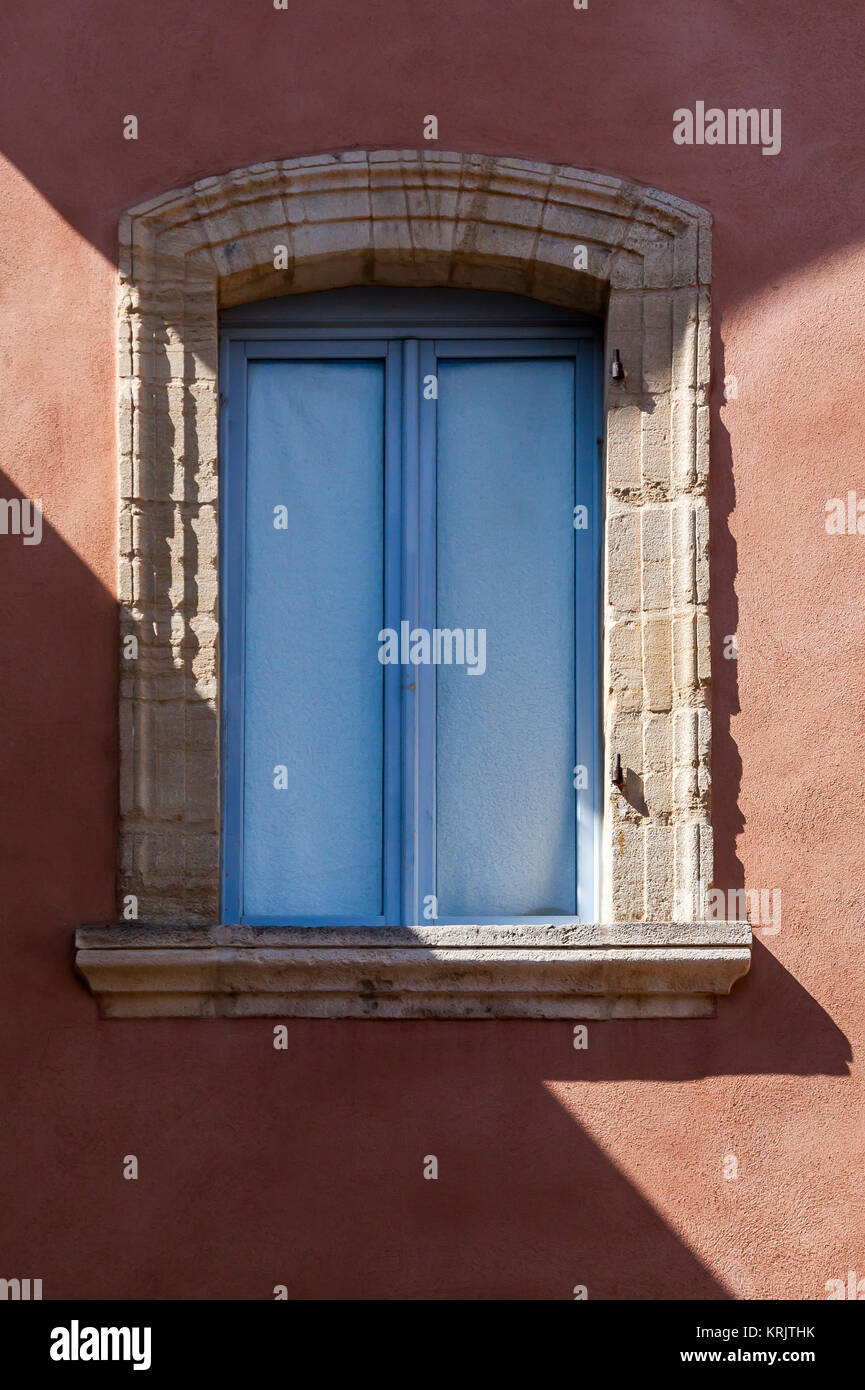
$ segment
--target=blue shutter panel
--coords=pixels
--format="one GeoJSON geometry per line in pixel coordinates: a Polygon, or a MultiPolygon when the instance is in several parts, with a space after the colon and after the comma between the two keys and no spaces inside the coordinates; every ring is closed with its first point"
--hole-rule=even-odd
{"type": "Polygon", "coordinates": [[[376,638],[383,622],[384,492],[384,363],[380,361],[252,361],[248,367],[248,415],[246,528],[243,908],[247,920],[364,917],[372,921],[382,916],[383,754],[383,673],[376,638]],[[274,525],[277,507],[285,507],[285,530],[274,525]]]}
{"type": "Polygon", "coordinates": [[[600,361],[595,330],[545,306],[507,296],[350,291],[319,306],[318,296],[256,306],[241,327],[231,309],[222,362],[229,403],[222,436],[223,872],[225,920],[264,925],[365,925],[587,919],[596,913],[601,789],[599,711],[601,483],[596,445],[600,424],[600,361]],[[381,665],[379,630],[427,629],[435,653],[434,629],[456,632],[486,664],[381,665]],[[574,528],[575,506],[588,508],[588,529],[574,528]],[[400,319],[400,302],[418,315],[400,319]]]}
{"type": "Polygon", "coordinates": [[[439,916],[469,918],[570,915],[576,913],[574,632],[574,464],[575,376],[573,359],[489,359],[441,361],[439,368],[437,475],[437,621],[439,628],[486,629],[486,671],[470,675],[468,666],[440,665],[436,672],[436,878],[439,916]]]}

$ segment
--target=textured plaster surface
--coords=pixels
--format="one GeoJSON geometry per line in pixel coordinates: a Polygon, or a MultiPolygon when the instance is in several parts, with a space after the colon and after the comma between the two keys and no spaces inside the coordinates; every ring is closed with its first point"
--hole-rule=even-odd
{"type": "Polygon", "coordinates": [[[284,13],[216,1],[194,25],[180,1],[129,11],[100,2],[75,11],[59,3],[14,11],[14,65],[0,92],[4,156],[0,185],[1,495],[43,498],[46,526],[39,548],[1,538],[2,746],[0,987],[4,1017],[3,1276],[43,1277],[45,1297],[268,1298],[279,1282],[295,1297],[569,1298],[578,1281],[596,1298],[825,1297],[826,1280],[865,1270],[862,1217],[865,838],[862,604],[865,538],[825,535],[825,502],[863,484],[860,401],[865,397],[865,218],[859,136],[865,117],[859,11],[847,4],[686,5],[560,6],[442,0],[422,31],[416,7],[388,0],[359,8],[328,3],[284,13]],[[752,970],[711,1019],[588,1023],[588,1050],[575,1051],[569,1022],[287,1021],[289,1048],[276,1052],[268,1020],[103,1022],[70,965],[75,926],[114,920],[117,829],[116,228],[123,209],[220,171],[316,150],[418,147],[426,112],[438,113],[443,146],[598,170],[671,191],[713,213],[713,313],[711,538],[715,880],[723,886],[782,889],[782,931],[758,939],[752,970]],[[698,100],[783,107],[783,153],[673,146],[672,110],[698,100]],[[146,1181],[122,1182],[125,1153],[137,1153],[146,1181]],[[140,141],[121,140],[125,112],[139,113],[140,141]],[[439,1155],[440,1181],[422,1181],[423,1156],[439,1155]],[[739,662],[723,659],[724,636],[738,633],[739,662]],[[723,403],[723,376],[733,373],[739,398],[723,403]],[[738,1156],[739,1179],[723,1180],[725,1155],[738,1156]]]}

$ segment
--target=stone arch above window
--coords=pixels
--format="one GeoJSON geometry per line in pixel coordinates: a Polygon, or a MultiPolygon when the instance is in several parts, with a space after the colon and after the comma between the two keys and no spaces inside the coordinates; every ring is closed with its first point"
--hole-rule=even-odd
{"type": "MultiPolygon", "coordinates": [[[[121,753],[120,908],[135,898],[139,923],[211,927],[219,923],[218,309],[243,302],[352,285],[445,286],[513,292],[605,317],[605,458],[604,749],[608,761],[619,753],[624,771],[622,788],[609,785],[605,806],[602,920],[625,927],[598,927],[595,948],[609,961],[588,993],[613,996],[632,946],[631,993],[633,1012],[701,1013],[747,969],[749,932],[742,924],[697,924],[699,896],[711,883],[708,577],[708,441],[710,218],[705,210],[668,194],[606,175],[506,158],[432,151],[351,151],[254,165],[174,191],[132,209],[120,222],[120,596],[122,635],[138,638],[138,658],[121,662],[121,753]],[[608,367],[618,349],[625,379],[613,381],[608,367]],[[652,932],[645,924],[683,922],[681,929],[652,932]]],[[[80,962],[98,945],[84,930],[80,962]]],[[[620,999],[607,1012],[628,1015],[620,999]]]]}

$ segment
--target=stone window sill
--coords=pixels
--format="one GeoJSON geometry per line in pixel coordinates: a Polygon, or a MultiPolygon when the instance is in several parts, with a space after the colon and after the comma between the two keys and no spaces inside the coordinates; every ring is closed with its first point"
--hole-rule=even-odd
{"type": "Polygon", "coordinates": [[[747,922],[713,922],[503,926],[465,926],[406,928],[177,927],[133,925],[80,928],[76,935],[76,965],[107,1018],[160,1017],[502,1018],[618,1019],[715,1016],[717,999],[750,969],[751,928],[747,922]]]}

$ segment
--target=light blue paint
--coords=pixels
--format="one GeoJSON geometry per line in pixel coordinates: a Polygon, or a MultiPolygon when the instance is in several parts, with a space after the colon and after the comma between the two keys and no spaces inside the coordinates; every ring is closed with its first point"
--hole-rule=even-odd
{"type": "Polygon", "coordinates": [[[247,306],[223,314],[221,493],[221,626],[223,649],[223,910],[227,922],[368,925],[433,921],[425,905],[436,894],[439,921],[587,920],[597,916],[601,786],[599,685],[602,482],[599,464],[601,365],[596,326],[534,301],[470,292],[353,290],[247,306]],[[377,630],[411,626],[487,629],[487,673],[468,677],[465,667],[380,666],[377,630]],[[590,506],[589,532],[573,531],[573,506],[590,506]],[[422,382],[432,372],[439,377],[439,401],[423,400],[422,382]],[[577,762],[589,768],[589,788],[575,792],[571,776],[577,762]],[[288,505],[288,530],[273,529],[273,506],[288,505]],[[288,790],[273,789],[273,767],[288,768],[288,790]]]}
{"type": "Polygon", "coordinates": [[[442,360],[439,365],[437,504],[437,620],[439,628],[486,629],[486,672],[470,676],[466,667],[440,665],[437,670],[436,727],[436,889],[440,916],[470,918],[503,915],[552,916],[576,914],[574,628],[574,372],[573,359],[442,360]]]}
{"type": "Polygon", "coordinates": [[[248,369],[248,459],[247,474],[243,909],[245,917],[382,915],[383,674],[376,638],[383,621],[384,369],[381,362],[251,362],[248,369]],[[274,788],[274,766],[286,767],[287,789],[274,788]],[[274,508],[287,507],[287,530],[274,527],[274,508]]]}

